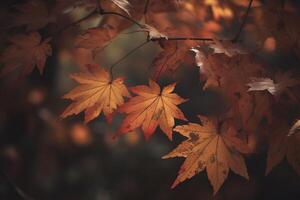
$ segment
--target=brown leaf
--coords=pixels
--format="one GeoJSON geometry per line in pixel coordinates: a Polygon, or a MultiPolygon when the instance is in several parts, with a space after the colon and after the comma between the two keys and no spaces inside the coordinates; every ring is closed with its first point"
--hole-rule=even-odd
{"type": "Polygon", "coordinates": [[[205,84],[203,88],[205,89],[209,87],[213,87],[214,88],[219,86],[218,79],[215,75],[213,71],[212,72],[212,67],[207,55],[200,50],[196,48],[192,48],[191,51],[193,51],[195,54],[195,61],[197,65],[199,68],[200,75],[200,79],[203,81],[205,81],[205,84]]]}
{"type": "Polygon", "coordinates": [[[115,4],[121,9],[127,13],[129,15],[130,15],[129,11],[130,3],[126,0],[110,0],[115,4]]]}
{"type": "Polygon", "coordinates": [[[237,55],[240,54],[247,54],[247,52],[240,47],[237,43],[234,43],[230,41],[214,39],[214,43],[213,43],[209,45],[214,51],[214,53],[219,54],[224,54],[228,56],[228,57],[232,57],[237,55]]]}
{"type": "Polygon", "coordinates": [[[221,92],[228,104],[228,108],[227,113],[224,113],[224,119],[232,120],[232,124],[237,130],[241,130],[247,134],[253,133],[255,132],[262,119],[267,118],[270,122],[272,113],[270,98],[267,94],[249,93],[246,85],[251,77],[260,75],[264,73],[263,65],[252,57],[248,55],[243,55],[235,56],[231,58],[221,54],[217,55],[216,54],[208,57],[209,68],[212,75],[209,77],[205,86],[207,88],[213,88],[221,92]]]}
{"type": "Polygon", "coordinates": [[[269,143],[269,147],[268,151],[267,160],[266,175],[270,173],[271,170],[286,158],[288,162],[293,168],[297,173],[299,176],[300,174],[300,134],[288,134],[294,131],[295,127],[290,128],[286,123],[281,120],[280,121],[278,120],[277,122],[273,124],[272,128],[269,129],[272,130],[272,134],[270,136],[269,143]]]}
{"type": "Polygon", "coordinates": [[[289,131],[289,132],[288,136],[290,136],[294,134],[298,134],[300,131],[300,120],[297,120],[294,124],[289,131]]]}
{"type": "Polygon", "coordinates": [[[251,78],[251,82],[247,84],[250,88],[249,87],[248,91],[262,91],[266,90],[270,93],[275,96],[278,96],[288,89],[290,87],[292,87],[300,84],[300,79],[298,79],[292,78],[292,72],[290,71],[284,73],[278,72],[275,77],[275,83],[272,79],[268,78],[251,78]]]}
{"type": "Polygon", "coordinates": [[[22,78],[30,73],[36,65],[42,75],[45,65],[47,56],[51,56],[52,52],[51,46],[47,43],[51,40],[49,38],[41,42],[41,35],[37,32],[32,32],[27,35],[21,34],[10,38],[11,45],[8,46],[4,51],[1,57],[1,62],[5,65],[1,73],[3,75],[4,75],[12,71],[17,68],[20,68],[21,72],[20,73],[20,78],[22,78]]]}
{"type": "Polygon", "coordinates": [[[99,28],[94,28],[90,29],[85,33],[82,35],[78,36],[76,40],[75,41],[75,46],[78,48],[82,48],[89,49],[94,51],[98,51],[101,50],[108,45],[110,41],[114,38],[115,34],[115,31],[113,27],[107,25],[99,28]]]}
{"type": "Polygon", "coordinates": [[[169,38],[166,35],[160,32],[155,28],[154,27],[147,24],[144,24],[144,26],[143,31],[148,32],[149,37],[150,41],[152,39],[163,39],[167,40],[169,38]]]}
{"type": "Polygon", "coordinates": [[[46,26],[47,24],[55,22],[56,19],[55,16],[49,13],[46,3],[44,1],[36,0],[32,0],[23,4],[19,4],[14,7],[19,11],[19,13],[15,15],[15,24],[19,26],[22,25],[26,25],[26,29],[29,31],[36,30],[40,29],[46,26]]]}
{"type": "Polygon", "coordinates": [[[180,65],[184,60],[184,58],[188,50],[189,49],[185,46],[181,46],[177,44],[179,43],[172,41],[161,41],[162,45],[161,45],[164,50],[157,55],[154,59],[151,66],[152,76],[154,80],[157,80],[163,76],[167,75],[168,74],[172,74],[180,65]]]}

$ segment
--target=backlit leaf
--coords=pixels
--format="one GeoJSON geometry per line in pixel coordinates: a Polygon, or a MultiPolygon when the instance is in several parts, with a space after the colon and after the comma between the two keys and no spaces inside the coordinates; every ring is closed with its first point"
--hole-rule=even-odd
{"type": "Polygon", "coordinates": [[[176,106],[186,101],[173,92],[176,84],[172,84],[165,87],[161,90],[160,86],[156,83],[150,79],[149,86],[144,85],[138,86],[131,88],[132,92],[138,95],[132,98],[119,109],[120,112],[128,114],[124,120],[120,128],[120,133],[127,133],[139,127],[141,127],[143,131],[146,138],[149,138],[154,132],[159,125],[163,132],[167,135],[170,140],[172,139],[172,129],[175,124],[174,118],[186,120],[184,115],[180,109],[176,106]]]}

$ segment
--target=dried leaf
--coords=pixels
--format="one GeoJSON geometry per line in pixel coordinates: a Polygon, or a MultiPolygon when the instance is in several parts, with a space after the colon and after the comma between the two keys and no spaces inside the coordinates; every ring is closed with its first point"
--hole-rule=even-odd
{"type": "Polygon", "coordinates": [[[112,81],[109,73],[105,70],[100,68],[96,65],[87,65],[88,70],[85,72],[81,72],[70,76],[81,85],[75,88],[67,94],[63,96],[63,98],[70,99],[74,101],[71,105],[67,107],[61,115],[62,119],[70,115],[77,114],[85,110],[85,122],[89,122],[95,118],[103,112],[108,119],[112,113],[116,110],[118,106],[122,105],[124,102],[124,97],[130,97],[130,95],[125,85],[124,86],[123,78],[117,78],[112,81]]]}
{"type": "Polygon", "coordinates": [[[300,120],[297,120],[294,124],[289,131],[288,137],[289,136],[291,136],[292,135],[300,132],[300,120]]]}
{"type": "Polygon", "coordinates": [[[186,101],[173,92],[176,84],[172,84],[165,87],[161,90],[158,84],[150,80],[149,82],[149,86],[144,85],[131,88],[132,92],[138,95],[132,98],[119,109],[120,112],[128,114],[124,120],[120,128],[120,133],[126,133],[131,131],[139,127],[141,127],[143,131],[146,138],[148,138],[153,134],[157,127],[159,125],[163,132],[167,135],[170,140],[172,139],[172,129],[175,123],[174,118],[186,120],[183,113],[176,106],[186,101]]]}
{"type": "Polygon", "coordinates": [[[130,14],[129,12],[130,4],[127,0],[110,0],[115,4],[121,9],[127,13],[129,16],[130,14]]]}
{"type": "Polygon", "coordinates": [[[172,74],[180,65],[184,60],[184,58],[188,49],[186,46],[180,46],[175,42],[164,41],[160,43],[164,50],[157,55],[154,59],[151,66],[152,70],[152,76],[154,80],[157,80],[163,76],[168,74],[172,74]]]}
{"type": "Polygon", "coordinates": [[[288,163],[290,164],[297,173],[299,176],[300,174],[300,134],[294,134],[292,133],[300,127],[296,125],[300,123],[298,121],[290,130],[290,127],[285,123],[281,120],[276,122],[276,124],[274,123],[275,127],[269,129],[273,132],[270,136],[268,153],[267,158],[267,160],[266,175],[270,173],[271,170],[281,162],[282,162],[284,158],[287,158],[288,163]]]}
{"type": "Polygon", "coordinates": [[[155,28],[149,25],[145,24],[143,30],[144,31],[148,32],[149,37],[150,41],[152,39],[166,39],[167,41],[168,37],[166,35],[160,32],[155,28]]]}
{"type": "Polygon", "coordinates": [[[214,39],[214,43],[210,44],[210,46],[214,51],[214,53],[219,54],[224,54],[228,56],[228,57],[232,57],[239,54],[247,54],[247,52],[240,47],[237,43],[234,43],[230,41],[226,40],[220,40],[214,39]]]}
{"type": "Polygon", "coordinates": [[[254,77],[250,79],[251,82],[246,85],[250,87],[248,90],[249,91],[262,91],[266,90],[273,95],[277,94],[276,93],[276,88],[275,84],[273,80],[269,78],[258,78],[254,77]]]}
{"type": "Polygon", "coordinates": [[[15,17],[15,24],[19,26],[20,25],[26,25],[26,29],[29,31],[36,30],[40,29],[46,26],[47,24],[55,22],[56,19],[54,15],[50,14],[44,1],[36,0],[32,0],[25,3],[16,5],[15,7],[19,12],[15,17]]]}
{"type": "Polygon", "coordinates": [[[251,134],[255,132],[262,119],[266,118],[271,121],[272,112],[270,99],[267,94],[255,93],[251,93],[247,92],[248,89],[246,85],[251,77],[263,74],[263,65],[248,55],[243,55],[235,56],[230,58],[223,54],[215,54],[208,57],[209,67],[213,75],[209,77],[206,84],[206,88],[210,88],[209,83],[213,83],[212,87],[218,86],[215,89],[222,93],[228,104],[228,110],[224,115],[224,119],[232,120],[231,125],[247,134],[251,134]]]}
{"type": "Polygon", "coordinates": [[[277,73],[275,77],[276,84],[272,79],[268,78],[251,78],[251,82],[246,85],[250,87],[248,90],[249,91],[262,91],[266,90],[270,93],[275,96],[279,96],[281,94],[290,87],[292,87],[300,84],[300,79],[296,79],[292,78],[292,72],[288,71],[289,72],[281,73],[277,73]]]}
{"type": "Polygon", "coordinates": [[[217,87],[219,84],[212,70],[212,68],[207,56],[201,51],[199,49],[194,48],[190,49],[195,53],[195,60],[197,65],[200,69],[200,79],[206,82],[203,88],[205,89],[209,87],[217,87]]]}
{"type": "Polygon", "coordinates": [[[27,35],[26,35],[21,34],[10,38],[11,45],[6,48],[1,57],[1,61],[5,66],[0,74],[4,75],[12,71],[17,68],[21,68],[20,78],[22,78],[30,73],[36,65],[42,75],[44,68],[47,56],[51,56],[52,52],[51,46],[47,43],[51,40],[49,38],[41,42],[41,35],[37,32],[33,32],[27,35]]]}
{"type": "Polygon", "coordinates": [[[173,129],[189,139],[183,142],[175,149],[162,158],[185,157],[186,159],[181,168],[175,181],[172,186],[173,189],[175,187],[180,183],[192,177],[206,168],[208,178],[213,187],[214,195],[218,191],[226,179],[230,169],[237,174],[247,179],[248,179],[248,174],[244,159],[241,154],[241,152],[247,152],[248,150],[247,146],[240,140],[234,136],[236,133],[234,129],[230,128],[225,132],[221,133],[218,133],[213,122],[206,119],[202,120],[203,125],[192,123],[187,124],[189,125],[178,126],[173,129]]]}
{"type": "Polygon", "coordinates": [[[87,30],[87,32],[85,34],[78,36],[76,40],[75,41],[75,46],[78,48],[82,48],[89,49],[95,51],[101,50],[106,47],[109,43],[114,37],[115,36],[115,32],[114,28],[108,25],[98,28],[94,28],[87,30]]]}

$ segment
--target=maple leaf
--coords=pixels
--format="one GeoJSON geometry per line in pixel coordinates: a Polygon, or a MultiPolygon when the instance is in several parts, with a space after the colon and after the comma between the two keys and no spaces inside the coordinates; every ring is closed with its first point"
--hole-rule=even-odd
{"type": "Polygon", "coordinates": [[[232,57],[239,54],[247,54],[247,52],[240,47],[237,43],[234,43],[230,41],[226,40],[222,40],[214,39],[214,43],[213,43],[209,45],[214,51],[214,53],[219,54],[224,54],[228,56],[228,57],[232,57]]]}
{"type": "Polygon", "coordinates": [[[108,25],[104,25],[103,27],[98,28],[94,28],[87,30],[87,32],[82,35],[78,36],[75,41],[75,46],[78,48],[90,49],[96,51],[101,50],[108,45],[115,35],[115,33],[114,28],[108,25]]]}
{"type": "Polygon", "coordinates": [[[61,115],[62,119],[70,115],[77,114],[85,110],[85,122],[89,122],[95,118],[103,112],[106,117],[110,119],[111,115],[118,107],[124,103],[124,97],[131,97],[121,77],[112,80],[109,74],[106,70],[102,69],[97,65],[87,65],[87,71],[78,73],[72,75],[70,77],[82,85],[75,88],[68,93],[63,96],[63,98],[68,99],[75,101],[65,109],[65,110],[61,115]]]}
{"type": "Polygon", "coordinates": [[[274,123],[275,127],[271,126],[272,133],[269,141],[269,145],[267,159],[266,175],[268,175],[272,169],[286,158],[288,162],[293,168],[297,173],[300,177],[300,134],[293,134],[298,130],[299,132],[299,121],[297,121],[291,129],[286,123],[279,119],[276,123],[274,123]]]}
{"type": "Polygon", "coordinates": [[[300,84],[300,79],[296,79],[292,78],[292,73],[291,71],[287,71],[289,72],[281,73],[280,72],[276,74],[275,78],[276,84],[272,79],[268,78],[257,78],[255,77],[251,78],[250,83],[247,84],[247,86],[251,87],[247,90],[250,91],[262,91],[266,90],[271,94],[275,96],[279,96],[281,94],[290,87],[292,87],[300,84]]]}
{"type": "Polygon", "coordinates": [[[271,121],[272,112],[270,99],[268,95],[263,93],[251,93],[247,92],[248,89],[246,85],[251,77],[263,74],[263,65],[248,55],[242,55],[231,57],[229,57],[223,54],[215,54],[208,56],[207,67],[211,75],[210,74],[204,88],[210,88],[212,86],[223,95],[228,104],[228,109],[222,118],[231,120],[236,130],[242,130],[247,134],[255,132],[262,119],[266,118],[268,122],[271,121]]]}
{"type": "Polygon", "coordinates": [[[206,59],[206,58],[205,54],[196,48],[194,48],[190,49],[190,50],[195,53],[195,60],[197,65],[200,69],[201,71],[205,71],[203,67],[204,67],[206,59]]]}
{"type": "Polygon", "coordinates": [[[233,128],[229,128],[222,133],[218,133],[213,122],[201,116],[202,125],[194,123],[189,123],[188,125],[176,126],[173,130],[188,138],[180,144],[180,145],[171,152],[163,157],[163,159],[177,157],[185,157],[186,159],[182,165],[177,177],[172,186],[172,188],[176,187],[179,183],[191,178],[198,173],[206,169],[209,180],[213,187],[214,194],[218,191],[226,179],[230,169],[237,174],[247,179],[248,179],[248,174],[244,159],[241,154],[249,151],[247,145],[235,136],[236,132],[233,128]]]}
{"type": "Polygon", "coordinates": [[[86,69],[86,65],[87,63],[95,65],[97,64],[94,58],[94,56],[92,50],[88,49],[80,48],[76,48],[78,49],[74,49],[72,53],[72,57],[74,61],[74,63],[76,63],[80,69],[80,70],[84,70],[86,69]]]}
{"type": "Polygon", "coordinates": [[[164,75],[168,73],[172,74],[180,65],[184,60],[184,58],[188,49],[186,46],[180,46],[175,42],[164,41],[160,41],[161,46],[164,50],[157,55],[154,59],[151,66],[152,70],[152,75],[153,79],[157,80],[164,75]]]}
{"type": "Polygon", "coordinates": [[[208,58],[203,52],[196,48],[192,48],[191,51],[195,53],[195,61],[200,71],[200,79],[205,81],[205,86],[204,84],[203,89],[207,89],[209,87],[215,87],[219,86],[219,84],[217,78],[212,70],[212,68],[210,62],[208,58]]]}
{"type": "Polygon", "coordinates": [[[41,75],[43,72],[47,56],[51,56],[52,52],[51,46],[47,43],[51,40],[49,38],[43,41],[42,41],[40,34],[37,32],[32,32],[27,35],[21,34],[10,38],[11,45],[8,46],[4,51],[1,57],[1,62],[5,65],[1,73],[3,75],[4,75],[14,70],[14,69],[22,67],[20,74],[20,78],[22,78],[30,73],[36,65],[41,75]]]}
{"type": "Polygon", "coordinates": [[[127,13],[129,15],[130,15],[129,11],[130,3],[126,0],[110,0],[115,4],[121,9],[127,13]]]}
{"type": "Polygon", "coordinates": [[[147,24],[145,24],[143,28],[143,31],[148,32],[149,38],[150,40],[155,39],[163,39],[167,40],[168,39],[167,35],[164,34],[160,32],[155,28],[154,27],[147,24]]]}
{"type": "Polygon", "coordinates": [[[131,88],[132,92],[138,95],[132,98],[126,103],[119,108],[119,112],[128,114],[121,125],[120,130],[121,133],[126,133],[131,131],[139,127],[141,127],[147,139],[153,134],[157,127],[159,125],[163,132],[167,135],[170,140],[172,139],[172,129],[175,123],[174,118],[186,120],[185,116],[177,106],[178,105],[186,101],[173,92],[175,88],[176,84],[172,84],[165,87],[161,90],[159,85],[153,81],[149,79],[149,86],[144,85],[138,86],[131,88]]]}
{"type": "Polygon", "coordinates": [[[37,0],[33,0],[23,4],[19,4],[14,7],[20,12],[15,17],[15,21],[16,25],[26,25],[26,29],[29,31],[33,30],[37,30],[44,27],[49,23],[55,22],[56,19],[54,15],[51,15],[48,11],[47,6],[44,1],[37,0]]]}

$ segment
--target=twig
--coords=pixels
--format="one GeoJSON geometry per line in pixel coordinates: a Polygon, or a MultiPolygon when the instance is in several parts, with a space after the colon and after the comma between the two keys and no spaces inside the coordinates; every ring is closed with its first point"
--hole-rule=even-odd
{"type": "Polygon", "coordinates": [[[146,0],[144,11],[144,15],[146,15],[147,14],[150,1],[151,0],[146,0]]]}
{"type": "Polygon", "coordinates": [[[145,27],[137,21],[127,16],[117,12],[109,11],[103,11],[103,10],[99,13],[102,15],[113,15],[121,17],[128,20],[129,21],[135,24],[141,28],[145,27]]]}
{"type": "Polygon", "coordinates": [[[71,27],[77,25],[93,16],[94,15],[98,13],[97,10],[95,10],[93,11],[84,17],[67,25],[56,32],[53,36],[59,35],[60,34],[71,27]]]}
{"type": "Polygon", "coordinates": [[[237,33],[232,41],[233,42],[237,42],[239,38],[242,31],[243,31],[244,27],[246,24],[249,14],[253,1],[254,0],[250,0],[246,11],[244,16],[243,19],[242,23],[237,33]]]}
{"type": "Polygon", "coordinates": [[[21,199],[28,200],[34,200],[33,198],[23,192],[14,182],[4,171],[0,170],[0,176],[1,176],[6,180],[8,184],[15,192],[21,199]]]}
{"type": "Polygon", "coordinates": [[[101,3],[100,1],[97,5],[97,12],[101,15],[113,15],[121,17],[135,24],[141,28],[143,28],[143,25],[141,24],[137,21],[132,18],[117,12],[111,11],[105,11],[101,5],[101,3]]]}
{"type": "MultiPolygon", "coordinates": [[[[135,24],[141,28],[144,28],[144,25],[139,23],[139,22],[130,17],[117,12],[111,11],[105,11],[102,7],[100,1],[97,5],[97,7],[96,12],[97,12],[101,15],[113,15],[121,17],[135,24]]],[[[207,41],[213,41],[213,39],[212,38],[208,38],[190,37],[170,37],[172,38],[168,38],[168,40],[177,40],[175,41],[182,40],[190,40],[207,41]]],[[[150,0],[147,0],[146,3],[145,7],[144,14],[147,13],[148,5],[149,7],[150,0]]],[[[153,38],[148,41],[158,41],[165,40],[165,38],[153,38]]],[[[88,18],[89,16],[85,17],[88,18]]],[[[83,18],[82,21],[84,20],[83,18]]]]}
{"type": "Polygon", "coordinates": [[[213,39],[212,38],[208,38],[194,37],[169,37],[168,39],[162,38],[154,38],[150,39],[150,41],[154,41],[169,40],[177,40],[175,41],[182,40],[190,40],[205,41],[213,41],[213,39]]]}
{"type": "Polygon", "coordinates": [[[140,44],[133,49],[125,55],[118,60],[117,62],[110,66],[110,70],[111,80],[113,80],[113,71],[114,67],[120,63],[129,56],[142,47],[148,43],[149,42],[148,40],[140,44]]]}

